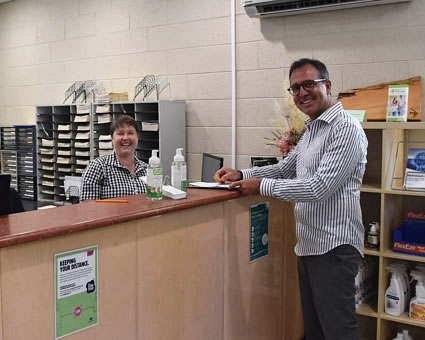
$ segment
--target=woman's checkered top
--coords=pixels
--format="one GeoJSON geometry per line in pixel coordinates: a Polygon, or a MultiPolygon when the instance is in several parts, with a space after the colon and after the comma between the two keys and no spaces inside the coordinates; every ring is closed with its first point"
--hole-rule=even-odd
{"type": "Polygon", "coordinates": [[[84,200],[105,199],[131,195],[141,194],[146,192],[146,187],[142,180],[142,176],[146,176],[146,172],[147,164],[135,157],[135,173],[131,174],[129,170],[122,165],[114,153],[109,155],[98,157],[89,164],[82,175],[82,183],[81,187],[80,200],[84,200]]]}

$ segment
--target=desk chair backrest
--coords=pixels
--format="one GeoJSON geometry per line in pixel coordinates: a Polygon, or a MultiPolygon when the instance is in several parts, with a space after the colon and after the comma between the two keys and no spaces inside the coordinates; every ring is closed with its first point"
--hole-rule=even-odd
{"type": "Polygon", "coordinates": [[[5,215],[9,214],[10,206],[10,185],[11,175],[9,174],[0,174],[0,215],[5,215]]]}

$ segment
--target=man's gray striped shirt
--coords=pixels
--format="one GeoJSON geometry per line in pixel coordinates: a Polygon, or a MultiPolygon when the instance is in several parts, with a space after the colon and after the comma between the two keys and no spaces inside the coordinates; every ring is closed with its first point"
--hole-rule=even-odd
{"type": "Polygon", "coordinates": [[[287,201],[296,202],[295,209],[297,241],[295,251],[298,256],[317,255],[323,254],[342,244],[349,244],[353,246],[363,255],[364,233],[360,203],[360,188],[366,165],[367,141],[364,131],[359,122],[344,110],[341,103],[337,103],[322,114],[315,121],[306,120],[307,129],[295,149],[282,161],[275,165],[242,170],[244,179],[253,177],[262,178],[260,186],[260,194],[287,201]]]}

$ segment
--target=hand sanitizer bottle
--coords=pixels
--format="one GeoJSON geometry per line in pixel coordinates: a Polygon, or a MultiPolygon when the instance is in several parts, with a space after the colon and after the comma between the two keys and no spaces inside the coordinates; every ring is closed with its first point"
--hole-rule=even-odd
{"type": "Polygon", "coordinates": [[[172,186],[185,192],[187,191],[187,166],[185,161],[184,160],[183,152],[183,148],[177,148],[176,150],[176,154],[174,157],[174,161],[172,162],[171,171],[171,184],[172,186]]]}
{"type": "Polygon", "coordinates": [[[151,200],[162,200],[162,168],[160,163],[160,159],[158,157],[158,150],[152,150],[152,156],[149,158],[149,162],[147,170],[147,198],[151,200]]]}

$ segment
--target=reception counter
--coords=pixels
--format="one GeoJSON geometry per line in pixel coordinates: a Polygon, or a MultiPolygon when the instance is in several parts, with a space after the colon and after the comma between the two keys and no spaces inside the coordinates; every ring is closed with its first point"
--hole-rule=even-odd
{"type": "Polygon", "coordinates": [[[241,197],[237,191],[188,189],[188,199],[176,200],[148,201],[144,195],[128,196],[128,203],[98,203],[90,201],[75,205],[10,215],[0,218],[0,340],[40,340],[55,339],[54,254],[98,245],[98,325],[67,336],[71,340],[169,340],[296,340],[302,337],[302,324],[296,274],[296,262],[293,250],[295,244],[293,208],[291,204],[259,196],[241,197]],[[269,238],[269,254],[253,262],[249,262],[250,226],[250,205],[270,201],[269,238]]]}

